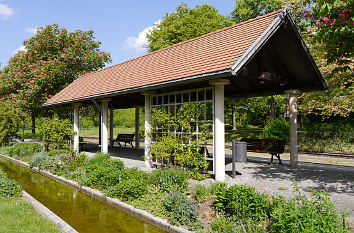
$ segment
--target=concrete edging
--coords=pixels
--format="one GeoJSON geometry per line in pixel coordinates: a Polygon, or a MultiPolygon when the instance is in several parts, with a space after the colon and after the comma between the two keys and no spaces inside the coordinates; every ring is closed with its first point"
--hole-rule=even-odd
{"type": "Polygon", "coordinates": [[[29,194],[27,192],[23,191],[22,198],[26,201],[30,203],[35,209],[40,214],[58,227],[61,232],[68,233],[78,233],[78,231],[77,231],[67,223],[54,213],[38,201],[29,194]]]}
{"type": "Polygon", "coordinates": [[[89,187],[81,186],[76,182],[65,178],[60,176],[55,175],[47,171],[39,170],[37,167],[31,168],[30,165],[24,162],[5,155],[0,154],[0,156],[6,159],[29,168],[48,177],[59,181],[67,185],[77,189],[83,193],[92,197],[100,200],[105,202],[110,205],[115,207],[124,212],[132,215],[138,217],[144,221],[149,223],[161,229],[170,232],[185,233],[189,233],[193,232],[183,228],[172,225],[165,219],[160,218],[153,215],[144,210],[138,209],[127,203],[121,201],[115,198],[106,197],[103,193],[98,190],[89,187]]]}

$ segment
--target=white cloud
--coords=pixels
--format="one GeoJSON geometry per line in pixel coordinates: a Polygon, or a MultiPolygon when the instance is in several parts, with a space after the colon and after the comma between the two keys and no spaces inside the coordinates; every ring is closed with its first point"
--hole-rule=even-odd
{"type": "Polygon", "coordinates": [[[14,56],[17,52],[22,51],[26,51],[26,50],[25,46],[19,46],[14,52],[13,50],[13,54],[14,56]]]}
{"type": "Polygon", "coordinates": [[[137,37],[133,37],[133,36],[126,38],[126,39],[123,43],[123,48],[127,50],[135,50],[136,52],[140,52],[145,51],[145,48],[143,46],[147,44],[147,39],[146,37],[147,33],[155,27],[155,25],[157,25],[162,21],[160,20],[156,21],[153,26],[148,27],[144,29],[140,32],[139,33],[137,37]]]}
{"type": "Polygon", "coordinates": [[[9,19],[10,17],[14,15],[14,10],[7,5],[5,4],[0,4],[0,17],[5,20],[9,19]]]}
{"type": "Polygon", "coordinates": [[[35,28],[25,28],[25,31],[29,33],[34,34],[36,33],[38,28],[40,27],[38,26],[33,27],[35,28]]]}

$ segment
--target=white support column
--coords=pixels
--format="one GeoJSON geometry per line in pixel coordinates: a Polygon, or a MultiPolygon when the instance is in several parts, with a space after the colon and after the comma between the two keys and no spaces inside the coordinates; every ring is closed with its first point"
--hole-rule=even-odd
{"type": "Polygon", "coordinates": [[[298,166],[298,149],[297,128],[297,97],[300,93],[300,91],[298,90],[288,90],[284,92],[289,95],[289,112],[290,138],[290,164],[293,168],[298,166]]]}
{"type": "Polygon", "coordinates": [[[104,153],[108,153],[108,105],[109,99],[103,99],[101,100],[102,104],[102,128],[101,145],[101,152],[104,153]]]}
{"type": "Polygon", "coordinates": [[[210,81],[210,84],[215,86],[214,89],[214,114],[215,112],[214,121],[215,119],[214,126],[215,127],[214,134],[214,147],[215,169],[215,177],[216,181],[225,181],[225,137],[224,114],[224,86],[231,82],[227,79],[219,79],[210,81]]]}
{"type": "Polygon", "coordinates": [[[135,148],[138,149],[139,149],[140,145],[140,120],[139,122],[140,116],[140,108],[141,107],[137,106],[135,108],[135,148]]]}
{"type": "Polygon", "coordinates": [[[80,104],[76,103],[75,105],[74,103],[74,134],[75,132],[74,139],[74,151],[79,152],[79,112],[80,104]]]}
{"type": "Polygon", "coordinates": [[[114,146],[113,145],[113,141],[111,140],[115,138],[113,138],[114,136],[114,128],[113,124],[114,114],[114,109],[111,108],[110,111],[110,140],[111,138],[109,145],[110,143],[110,147],[114,146]]]}
{"type": "Polygon", "coordinates": [[[149,93],[145,93],[143,94],[145,97],[145,143],[145,154],[144,152],[145,165],[146,167],[150,167],[151,155],[151,146],[152,140],[150,136],[151,128],[151,96],[149,93]]]}

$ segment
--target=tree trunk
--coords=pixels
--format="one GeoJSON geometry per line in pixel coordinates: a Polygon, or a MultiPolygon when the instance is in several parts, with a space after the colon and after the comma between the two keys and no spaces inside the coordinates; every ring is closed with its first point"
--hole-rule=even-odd
{"type": "Polygon", "coordinates": [[[236,124],[236,117],[235,104],[233,103],[231,104],[232,112],[232,130],[236,130],[237,129],[236,124]]]}
{"type": "Polygon", "coordinates": [[[36,132],[35,127],[36,129],[35,120],[36,119],[34,114],[31,115],[32,125],[32,134],[35,134],[36,132]]]}
{"type": "Polygon", "coordinates": [[[269,103],[269,107],[270,115],[271,119],[272,119],[276,118],[277,106],[277,102],[273,99],[275,98],[271,97],[268,102],[269,103]]]}

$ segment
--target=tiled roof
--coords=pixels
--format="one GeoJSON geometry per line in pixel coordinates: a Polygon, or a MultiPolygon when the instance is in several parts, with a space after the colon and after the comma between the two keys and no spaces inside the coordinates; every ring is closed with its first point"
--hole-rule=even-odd
{"type": "Polygon", "coordinates": [[[77,100],[131,89],[177,80],[199,75],[221,71],[230,69],[245,52],[260,36],[270,25],[282,11],[276,11],[271,13],[198,37],[136,58],[119,64],[86,74],[81,76],[56,95],[47,101],[44,105],[49,105],[77,100]]]}

